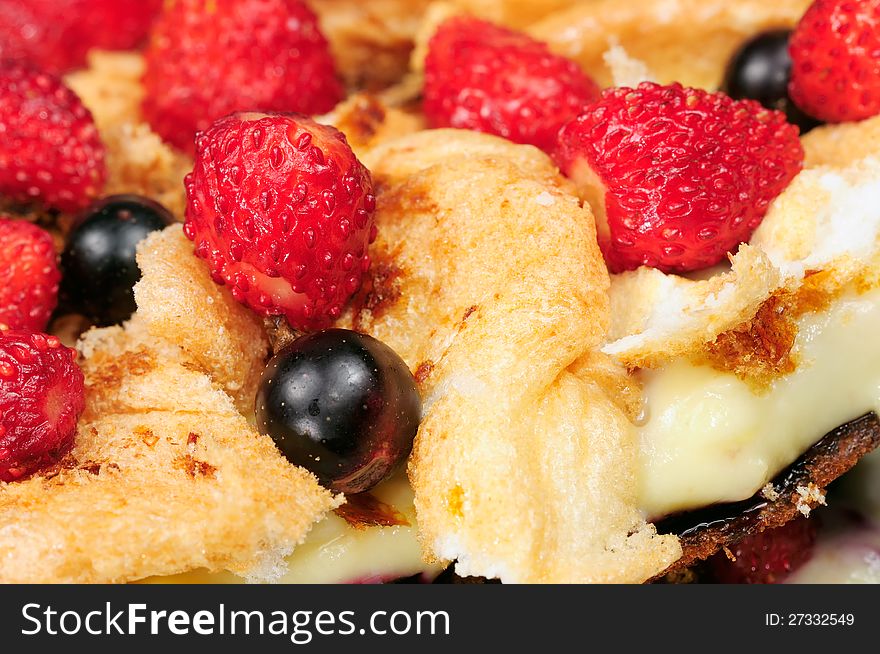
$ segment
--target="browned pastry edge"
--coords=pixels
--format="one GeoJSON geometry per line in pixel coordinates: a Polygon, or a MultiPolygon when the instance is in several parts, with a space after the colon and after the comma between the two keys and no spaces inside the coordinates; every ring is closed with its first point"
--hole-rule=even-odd
{"type": "Polygon", "coordinates": [[[775,499],[771,501],[760,494],[741,502],[715,506],[674,516],[657,523],[658,533],[676,533],[680,537],[683,553],[682,557],[654,579],[658,580],[669,574],[680,572],[726,547],[731,547],[746,537],[773,528],[781,526],[800,515],[799,507],[806,503],[815,509],[815,502],[805,502],[797,489],[810,486],[823,489],[854,466],[860,458],[880,446],[880,421],[875,413],[869,413],[832,431],[815,444],[790,467],[774,479],[775,499]]]}
{"type": "MultiPolygon", "coordinates": [[[[832,430],[775,479],[772,484],[779,497],[771,502],[760,494],[742,502],[720,505],[683,513],[657,523],[658,532],[679,534],[683,551],[682,557],[665,571],[649,581],[679,582],[686,576],[690,567],[727,547],[732,547],[747,536],[783,525],[801,514],[799,508],[805,503],[797,489],[811,485],[824,490],[829,484],[849,470],[864,456],[880,446],[880,419],[872,412],[832,430]]],[[[473,577],[464,578],[456,576],[451,567],[438,576],[434,583],[497,583],[496,581],[473,577]]],[[[816,503],[809,503],[812,509],[816,503]]]]}

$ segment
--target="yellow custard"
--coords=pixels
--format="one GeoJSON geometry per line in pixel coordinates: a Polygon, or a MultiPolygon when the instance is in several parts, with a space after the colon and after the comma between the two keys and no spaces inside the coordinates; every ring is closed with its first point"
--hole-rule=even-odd
{"type": "Polygon", "coordinates": [[[799,367],[791,374],[776,380],[767,391],[758,392],[732,374],[678,360],[660,370],[647,373],[645,386],[646,422],[638,429],[641,442],[640,473],[640,506],[648,516],[658,517],[715,503],[738,501],[750,497],[830,430],[869,411],[880,410],[880,289],[860,295],[848,294],[837,301],[826,311],[801,317],[794,352],[799,367]]]}
{"type": "MultiPolygon", "coordinates": [[[[405,475],[400,474],[375,489],[373,494],[383,502],[392,506],[405,516],[410,526],[356,528],[335,514],[330,514],[314,526],[307,538],[287,559],[288,570],[279,583],[343,583],[388,580],[422,574],[432,577],[440,572],[443,566],[426,564],[422,559],[420,546],[417,540],[413,494],[405,475]]],[[[186,584],[243,583],[243,579],[228,572],[216,573],[199,570],[172,576],[150,578],[141,583],[182,583],[186,584]]]]}

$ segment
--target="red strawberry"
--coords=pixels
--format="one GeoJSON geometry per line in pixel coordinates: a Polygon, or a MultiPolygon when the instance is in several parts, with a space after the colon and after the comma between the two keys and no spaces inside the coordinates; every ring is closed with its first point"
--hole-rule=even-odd
{"type": "Polygon", "coordinates": [[[377,235],[373,217],[375,207],[370,173],[357,159],[340,131],[305,118],[289,115],[236,114],[220,120],[197,138],[195,169],[186,179],[187,198],[185,234],[196,243],[195,254],[208,261],[215,282],[228,284],[234,297],[262,315],[285,315],[292,326],[299,329],[323,328],[340,315],[344,303],[356,292],[369,265],[367,246],[377,235]]]}
{"type": "Polygon", "coordinates": [[[155,131],[172,144],[191,153],[196,132],[207,129],[213,121],[232,112],[242,110],[281,111],[314,114],[329,111],[343,97],[342,87],[336,76],[328,44],[320,31],[315,14],[300,0],[175,0],[161,15],[156,24],[146,56],[144,113],[155,131]]]}
{"type": "Polygon", "coordinates": [[[803,111],[825,122],[839,122],[861,120],[880,113],[880,0],[816,0],[806,12],[791,37],[790,46],[792,68],[789,95],[803,111]]]}
{"type": "Polygon", "coordinates": [[[162,4],[162,0],[0,0],[0,59],[29,61],[46,70],[59,73],[81,66],[85,63],[87,51],[93,47],[107,49],[127,49],[135,47],[145,39],[152,21],[162,4]]]}
{"type": "Polygon", "coordinates": [[[796,570],[810,559],[816,539],[815,519],[798,518],[781,527],[764,531],[760,533],[746,538],[730,550],[733,560],[724,551],[709,559],[709,565],[714,579],[720,583],[770,584],[782,582],[792,572],[796,570]]]}
{"type": "Polygon", "coordinates": [[[12,220],[0,217],[0,326],[16,330],[43,331],[57,303],[58,289],[61,276],[57,264],[57,257],[52,237],[48,232],[28,222],[21,220],[12,220]]]}
{"type": "Polygon", "coordinates": [[[455,17],[442,24],[431,40],[425,65],[424,110],[431,127],[454,127],[496,134],[518,143],[532,144],[549,152],[554,147],[559,129],[568,121],[578,115],[584,106],[598,97],[599,87],[573,61],[551,53],[545,44],[520,33],[469,17],[455,17]]]}
{"type": "Polygon", "coordinates": [[[616,273],[646,265],[668,272],[683,272],[713,266],[749,237],[764,217],[769,204],[802,168],[803,152],[796,127],[787,123],[782,113],[768,110],[751,100],[734,101],[724,94],[644,82],[637,89],[619,88],[606,90],[601,99],[561,130],[555,158],[561,169],[581,186],[597,217],[599,241],[610,269],[616,273]]]}
{"type": "Polygon", "coordinates": [[[102,188],[106,177],[105,150],[91,115],[76,95],[54,76],[17,63],[0,67],[0,160],[0,193],[17,202],[41,201],[44,205],[64,211],[73,212],[86,207],[102,188]]]}
{"type": "Polygon", "coordinates": [[[62,345],[56,337],[43,334],[0,329],[0,481],[10,482],[21,478],[57,461],[73,444],[78,419],[84,408],[84,377],[77,365],[75,351],[62,345]]]}

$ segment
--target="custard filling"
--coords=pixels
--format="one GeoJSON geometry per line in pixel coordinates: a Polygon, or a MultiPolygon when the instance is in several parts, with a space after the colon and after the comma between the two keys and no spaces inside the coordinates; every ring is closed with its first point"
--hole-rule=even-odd
{"type": "MultiPolygon", "coordinates": [[[[332,512],[315,525],[307,537],[286,560],[289,569],[278,582],[291,584],[318,583],[365,583],[387,581],[422,574],[428,579],[438,574],[444,566],[424,563],[417,535],[412,490],[404,474],[399,474],[372,491],[375,496],[404,515],[409,524],[389,527],[356,527],[332,512]]],[[[242,583],[246,580],[229,572],[212,573],[203,569],[172,576],[150,578],[141,583],[160,583],[209,584],[242,583]]]]}
{"type": "Polygon", "coordinates": [[[876,343],[880,327],[880,289],[859,295],[851,291],[837,300],[825,311],[801,315],[792,354],[797,362],[796,371],[772,381],[768,389],[757,390],[733,374],[678,359],[662,369],[645,372],[645,422],[637,428],[641,442],[640,467],[640,506],[647,516],[654,518],[718,503],[748,499],[830,430],[869,411],[880,411],[880,344],[876,343]]]}

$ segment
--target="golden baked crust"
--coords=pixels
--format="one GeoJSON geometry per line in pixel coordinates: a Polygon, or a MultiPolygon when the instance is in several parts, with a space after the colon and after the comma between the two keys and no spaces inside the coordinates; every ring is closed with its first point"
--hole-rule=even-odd
{"type": "Polygon", "coordinates": [[[413,40],[425,10],[431,0],[326,0],[310,0],[309,4],[318,15],[322,30],[329,40],[337,68],[348,86],[353,89],[377,90],[397,82],[406,72],[413,40]]]}
{"type": "MultiPolygon", "coordinates": [[[[89,331],[79,344],[86,383],[86,408],[79,425],[75,448],[60,465],[28,480],[0,485],[0,582],[122,582],[195,569],[228,570],[262,581],[277,579],[284,571],[284,557],[302,541],[314,522],[339,503],[309,473],[288,463],[270,440],[255,431],[221,387],[233,390],[235,376],[245,366],[261,361],[267,345],[254,318],[212,283],[191,253],[178,225],[145,241],[138,258],[145,271],[137,293],[143,308],[125,326],[89,331]]],[[[241,399],[253,391],[240,386],[241,399]]]]}
{"type": "Polygon", "coordinates": [[[834,168],[844,168],[856,161],[869,156],[880,157],[880,115],[859,122],[821,125],[802,137],[802,142],[805,153],[805,168],[813,168],[824,166],[834,168]]]}
{"type": "Polygon", "coordinates": [[[524,28],[547,16],[571,7],[591,4],[597,0],[452,0],[452,4],[461,10],[490,21],[517,29],[524,28]]]}
{"type": "Polygon", "coordinates": [[[457,559],[457,571],[515,582],[644,581],[681,555],[676,537],[658,537],[637,510],[634,484],[635,438],[616,389],[596,350],[604,341],[608,321],[607,274],[596,244],[594,224],[548,157],[534,148],[471,132],[441,130],[424,132],[381,146],[364,155],[377,183],[379,237],[373,250],[376,266],[388,269],[381,303],[360,297],[342,323],[358,325],[395,348],[418,375],[426,409],[409,467],[423,543],[432,559],[457,559]]]}
{"type": "Polygon", "coordinates": [[[65,80],[92,113],[107,151],[108,178],[103,195],[126,193],[140,194],[158,201],[182,221],[185,208],[184,175],[192,169],[192,161],[186,156],[163,142],[143,120],[140,107],[144,94],[141,78],[144,70],[143,57],[137,53],[94,51],[89,54],[88,68],[68,75],[65,80]]]}
{"type": "Polygon", "coordinates": [[[204,263],[194,256],[192,243],[184,236],[181,226],[175,225],[161,232],[154,233],[139,246],[138,261],[144,276],[134,289],[138,308],[138,318],[154,338],[171,342],[183,350],[190,359],[230,396],[245,415],[252,413],[257,385],[269,351],[269,344],[260,319],[252,312],[234,300],[228,290],[214,283],[207,274],[204,263]]]}
{"type": "Polygon", "coordinates": [[[423,116],[406,112],[398,108],[390,107],[378,96],[367,94],[355,94],[342,102],[331,112],[319,118],[318,122],[332,125],[344,133],[355,154],[359,156],[366,151],[380,143],[422,130],[425,126],[423,116]]]}
{"type": "Polygon", "coordinates": [[[732,54],[748,38],[766,29],[793,27],[810,4],[810,0],[737,0],[733,2],[708,2],[704,0],[672,0],[661,2],[654,0],[595,0],[579,3],[569,9],[554,13],[526,30],[535,37],[547,42],[554,51],[574,59],[603,87],[612,83],[610,72],[602,56],[612,45],[619,44],[632,56],[646,63],[655,81],[666,83],[677,81],[687,86],[714,89],[720,85],[724,71],[732,54]]]}

